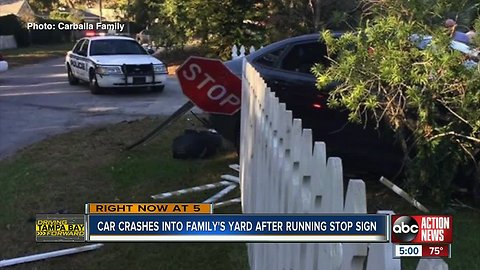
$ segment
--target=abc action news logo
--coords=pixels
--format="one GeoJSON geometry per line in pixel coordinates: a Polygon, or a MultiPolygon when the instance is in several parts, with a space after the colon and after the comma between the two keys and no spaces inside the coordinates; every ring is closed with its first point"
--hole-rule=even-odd
{"type": "Polygon", "coordinates": [[[391,220],[392,228],[392,243],[434,243],[438,244],[443,243],[452,243],[452,234],[453,230],[452,226],[453,220],[452,216],[444,215],[427,215],[415,216],[393,215],[391,220]]]}

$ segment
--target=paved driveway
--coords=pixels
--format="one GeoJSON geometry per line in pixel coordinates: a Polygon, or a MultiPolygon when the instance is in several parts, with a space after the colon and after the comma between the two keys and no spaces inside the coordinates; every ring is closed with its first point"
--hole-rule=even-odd
{"type": "Polygon", "coordinates": [[[68,84],[62,57],[33,65],[16,68],[0,75],[0,159],[12,154],[17,150],[30,144],[43,139],[50,135],[68,131],[72,129],[98,124],[113,123],[140,118],[151,115],[165,115],[173,112],[187,101],[186,97],[182,94],[177,79],[172,76],[168,78],[165,90],[161,93],[152,93],[145,91],[138,93],[132,91],[126,92],[114,92],[98,96],[91,95],[86,84],[81,84],[73,87],[68,84]]]}

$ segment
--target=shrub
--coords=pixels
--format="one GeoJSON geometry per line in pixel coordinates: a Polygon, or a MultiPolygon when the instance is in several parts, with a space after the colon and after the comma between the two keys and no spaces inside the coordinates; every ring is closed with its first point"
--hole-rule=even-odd
{"type": "Polygon", "coordinates": [[[338,39],[333,39],[327,30],[323,34],[331,56],[337,56],[331,67],[325,70],[320,65],[314,68],[319,88],[334,81],[340,81],[340,86],[330,93],[329,106],[347,108],[350,112],[350,120],[355,122],[376,121],[377,125],[386,124],[395,131],[405,154],[407,170],[405,183],[411,192],[419,196],[427,197],[442,205],[448,202],[453,180],[463,164],[472,164],[473,153],[480,148],[480,90],[480,70],[465,67],[465,55],[450,48],[451,39],[441,24],[429,25],[420,18],[419,12],[433,14],[439,6],[430,1],[428,6],[421,7],[419,2],[412,3],[408,1],[385,0],[383,1],[369,1],[368,10],[372,16],[365,21],[365,26],[344,35],[338,39]],[[431,45],[421,51],[411,39],[413,34],[432,35],[431,45]]]}

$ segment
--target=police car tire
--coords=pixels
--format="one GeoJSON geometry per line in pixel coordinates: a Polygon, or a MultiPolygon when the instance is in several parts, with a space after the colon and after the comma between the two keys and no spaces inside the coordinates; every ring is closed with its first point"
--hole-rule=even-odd
{"type": "Polygon", "coordinates": [[[70,67],[70,65],[67,65],[67,71],[68,81],[70,85],[77,85],[79,82],[79,80],[74,76],[70,67]]]}
{"type": "Polygon", "coordinates": [[[89,86],[91,93],[95,95],[100,94],[102,94],[102,89],[98,84],[97,80],[96,75],[94,72],[90,72],[89,86]]]}
{"type": "Polygon", "coordinates": [[[153,92],[157,92],[159,93],[163,91],[165,87],[166,86],[163,85],[159,86],[155,86],[151,87],[151,91],[153,92]]]}

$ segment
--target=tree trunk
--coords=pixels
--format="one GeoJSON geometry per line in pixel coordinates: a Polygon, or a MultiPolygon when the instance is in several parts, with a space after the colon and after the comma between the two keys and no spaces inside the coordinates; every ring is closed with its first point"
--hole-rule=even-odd
{"type": "Polygon", "coordinates": [[[321,19],[321,0],[311,0],[313,3],[313,7],[314,25],[315,31],[317,31],[321,30],[322,26],[321,19]]]}

